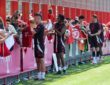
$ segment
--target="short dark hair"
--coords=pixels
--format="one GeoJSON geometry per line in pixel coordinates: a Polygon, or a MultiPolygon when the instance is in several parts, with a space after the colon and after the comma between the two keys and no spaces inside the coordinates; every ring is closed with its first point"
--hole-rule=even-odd
{"type": "Polygon", "coordinates": [[[71,23],[74,25],[78,23],[80,22],[78,20],[74,20],[75,21],[71,23]]]}
{"type": "Polygon", "coordinates": [[[42,15],[39,13],[35,13],[34,16],[38,16],[41,17],[42,20],[42,15]]]}
{"type": "Polygon", "coordinates": [[[11,19],[8,17],[6,20],[6,22],[11,22],[11,19]]]}
{"type": "Polygon", "coordinates": [[[80,15],[79,17],[79,21],[81,19],[85,19],[84,15],[80,15]]]}
{"type": "Polygon", "coordinates": [[[48,10],[49,14],[52,14],[53,10],[52,12],[52,9],[50,9],[48,10]]]}
{"type": "Polygon", "coordinates": [[[58,18],[62,21],[66,20],[65,19],[64,15],[60,14],[59,13],[58,18]]]}
{"type": "Polygon", "coordinates": [[[98,18],[96,14],[93,14],[92,17],[97,19],[98,18]]]}

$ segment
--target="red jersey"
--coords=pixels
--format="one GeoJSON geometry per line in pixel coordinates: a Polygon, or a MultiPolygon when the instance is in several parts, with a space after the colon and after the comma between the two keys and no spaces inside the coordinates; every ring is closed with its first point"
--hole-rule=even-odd
{"type": "Polygon", "coordinates": [[[28,27],[22,31],[22,46],[25,47],[31,47],[32,43],[32,33],[30,27],[28,27]]]}
{"type": "Polygon", "coordinates": [[[55,19],[53,14],[48,14],[48,19],[49,19],[53,22],[51,23],[55,22],[55,19]]]}
{"type": "Polygon", "coordinates": [[[72,33],[72,28],[73,27],[69,26],[66,28],[70,31],[70,35],[67,39],[67,44],[72,44],[74,41],[72,33]]]}
{"type": "Polygon", "coordinates": [[[86,33],[82,30],[81,29],[80,25],[76,25],[75,28],[77,28],[80,34],[79,38],[87,38],[87,37],[86,33]]]}
{"type": "Polygon", "coordinates": [[[6,57],[10,55],[10,51],[7,47],[5,43],[1,44],[0,45],[0,56],[2,57],[6,57]]]}

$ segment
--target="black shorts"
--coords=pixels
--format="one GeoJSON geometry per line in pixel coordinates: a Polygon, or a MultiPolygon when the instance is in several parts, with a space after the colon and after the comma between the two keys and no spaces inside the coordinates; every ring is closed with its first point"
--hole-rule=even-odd
{"type": "Polygon", "coordinates": [[[54,53],[65,53],[65,47],[63,45],[59,44],[59,45],[56,46],[58,47],[54,46],[54,53]]]}
{"type": "Polygon", "coordinates": [[[92,38],[91,39],[90,46],[91,48],[95,47],[96,48],[100,46],[96,38],[94,37],[92,38]]]}
{"type": "Polygon", "coordinates": [[[44,58],[44,45],[39,45],[38,47],[36,44],[34,50],[35,58],[44,58]]]}

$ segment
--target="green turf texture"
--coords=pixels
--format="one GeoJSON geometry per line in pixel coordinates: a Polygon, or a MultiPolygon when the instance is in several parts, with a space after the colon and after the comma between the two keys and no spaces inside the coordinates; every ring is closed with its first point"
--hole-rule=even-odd
{"type": "Polygon", "coordinates": [[[75,66],[71,66],[68,70],[67,72],[69,73],[66,75],[62,75],[48,74],[46,80],[44,81],[36,81],[34,80],[22,81],[18,84],[16,85],[110,85],[110,57],[105,57],[103,62],[97,65],[91,65],[90,63],[83,65],[75,66]]]}

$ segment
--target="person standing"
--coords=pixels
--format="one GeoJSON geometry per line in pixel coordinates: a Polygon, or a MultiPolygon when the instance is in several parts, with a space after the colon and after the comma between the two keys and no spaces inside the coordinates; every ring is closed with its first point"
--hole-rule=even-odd
{"type": "Polygon", "coordinates": [[[90,46],[92,50],[92,52],[93,62],[91,63],[96,64],[98,63],[100,58],[99,59],[100,54],[100,51],[99,46],[100,48],[99,44],[101,43],[100,38],[101,29],[100,28],[100,22],[99,24],[97,15],[93,15],[92,17],[92,21],[89,26],[90,30],[89,35],[89,40],[90,46]]]}
{"type": "Polygon", "coordinates": [[[87,22],[83,20],[86,18],[82,15],[80,16],[79,17],[79,26],[80,30],[79,28],[80,34],[80,36],[78,44],[79,44],[79,49],[81,52],[82,53],[86,51],[87,51],[87,47],[85,50],[85,48],[88,44],[87,40],[86,27],[85,22],[87,22]]]}
{"type": "Polygon", "coordinates": [[[66,68],[64,59],[65,47],[65,41],[64,37],[66,29],[66,27],[64,21],[65,17],[63,15],[59,14],[57,19],[57,23],[55,25],[55,29],[54,27],[55,32],[55,36],[54,47],[54,53],[56,53],[58,66],[58,73],[56,74],[61,74],[62,72],[62,68],[63,70],[63,72],[66,73],[66,68]]]}
{"type": "Polygon", "coordinates": [[[45,28],[43,24],[41,23],[42,21],[42,16],[40,14],[36,13],[35,14],[34,16],[35,22],[36,23],[32,26],[31,24],[31,28],[33,28],[32,32],[34,36],[34,51],[37,64],[38,74],[37,78],[35,79],[40,80],[45,80],[45,72],[46,70],[44,60],[44,50],[45,50],[44,46],[45,48],[44,43],[44,28],[45,28]]]}

